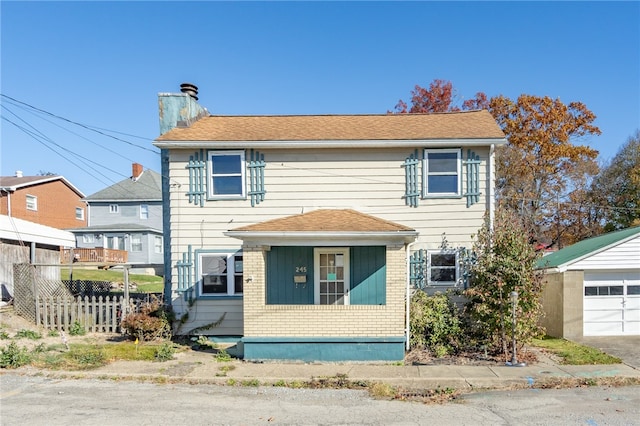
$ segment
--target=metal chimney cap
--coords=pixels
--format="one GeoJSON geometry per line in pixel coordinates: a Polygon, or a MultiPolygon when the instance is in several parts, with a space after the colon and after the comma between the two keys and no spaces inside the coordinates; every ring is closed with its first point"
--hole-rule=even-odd
{"type": "Polygon", "coordinates": [[[196,100],[198,100],[198,88],[196,85],[189,83],[183,83],[180,85],[180,89],[182,93],[185,93],[189,95],[196,100]]]}
{"type": "Polygon", "coordinates": [[[24,177],[23,176],[23,174],[22,170],[16,170],[15,173],[15,177],[20,178],[24,177]]]}

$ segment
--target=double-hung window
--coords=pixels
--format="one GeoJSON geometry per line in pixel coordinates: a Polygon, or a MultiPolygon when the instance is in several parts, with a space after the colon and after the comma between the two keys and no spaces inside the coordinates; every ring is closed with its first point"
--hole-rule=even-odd
{"type": "Polygon", "coordinates": [[[119,213],[119,205],[117,204],[110,204],[109,207],[109,212],[112,213],[119,213]]]}
{"type": "Polygon", "coordinates": [[[199,273],[200,277],[199,284],[199,294],[203,296],[214,296],[241,295],[243,292],[243,265],[242,254],[237,252],[233,253],[213,253],[205,252],[199,254],[198,259],[199,273]]]}
{"type": "Polygon", "coordinates": [[[148,219],[149,217],[149,206],[146,204],[141,204],[140,207],[140,219],[148,219]]]}
{"type": "Polygon", "coordinates": [[[214,199],[225,199],[246,198],[245,181],[245,156],[244,151],[209,151],[208,156],[209,177],[210,183],[208,186],[209,198],[214,199]]]}
{"type": "Polygon", "coordinates": [[[157,253],[163,253],[163,237],[161,236],[155,236],[154,239],[154,252],[157,253]]]}
{"type": "Polygon", "coordinates": [[[131,236],[131,251],[134,252],[141,252],[143,248],[142,242],[142,238],[140,234],[134,234],[132,235],[131,236]]]}
{"type": "Polygon", "coordinates": [[[38,210],[37,203],[37,197],[33,195],[26,195],[26,209],[29,210],[36,211],[38,210]]]}
{"type": "Polygon", "coordinates": [[[456,197],[461,195],[461,149],[445,149],[429,150],[424,150],[423,171],[423,197],[456,197]]]}
{"type": "Polygon", "coordinates": [[[76,207],[75,210],[75,215],[76,219],[80,220],[84,220],[84,209],[80,207],[76,207]]]}
{"type": "Polygon", "coordinates": [[[458,255],[457,251],[445,250],[440,251],[428,251],[428,284],[433,285],[444,285],[451,286],[457,283],[459,274],[458,267],[458,255]]]}

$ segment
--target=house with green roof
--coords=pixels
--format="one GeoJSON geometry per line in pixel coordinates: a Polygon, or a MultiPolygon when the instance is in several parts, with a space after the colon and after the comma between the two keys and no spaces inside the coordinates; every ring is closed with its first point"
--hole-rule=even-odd
{"type": "MultiPolygon", "coordinates": [[[[162,183],[160,174],[137,163],[132,163],[132,176],[82,199],[88,204],[88,227],[71,229],[76,238],[76,252],[83,256],[91,256],[92,251],[108,251],[115,260],[132,265],[132,272],[162,275],[164,259],[163,254],[163,230],[162,183]],[[113,257],[113,252],[119,256],[113,257]]],[[[92,261],[81,257],[81,261],[92,261]]]]}
{"type": "Polygon", "coordinates": [[[633,227],[581,241],[575,244],[543,257],[538,261],[538,268],[545,271],[545,288],[543,294],[543,305],[545,312],[543,323],[549,335],[571,339],[586,336],[611,336],[640,335],[640,227],[633,227]]]}

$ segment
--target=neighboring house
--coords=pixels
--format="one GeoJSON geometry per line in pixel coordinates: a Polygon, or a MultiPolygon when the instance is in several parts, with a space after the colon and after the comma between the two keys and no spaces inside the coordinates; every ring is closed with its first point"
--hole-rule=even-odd
{"type": "Polygon", "coordinates": [[[159,93],[161,136],[153,143],[161,149],[163,175],[169,176],[163,189],[166,211],[170,211],[165,224],[166,262],[165,294],[182,322],[180,332],[213,335],[240,335],[245,359],[354,360],[403,360],[408,334],[406,300],[415,285],[434,291],[464,286],[459,247],[471,247],[473,236],[493,212],[494,148],[506,142],[499,126],[487,111],[429,114],[270,116],[211,116],[198,104],[194,86],[176,94],[159,93]]]}
{"type": "Polygon", "coordinates": [[[71,229],[76,237],[76,255],[83,261],[121,262],[132,265],[131,272],[138,273],[144,272],[162,275],[163,269],[162,201],[161,176],[153,170],[144,170],[142,165],[135,163],[132,166],[132,176],[104,189],[84,198],[88,206],[89,220],[87,228],[71,229]]]}
{"type": "Polygon", "coordinates": [[[85,195],[63,177],[58,175],[42,176],[23,176],[19,170],[14,176],[6,176],[0,177],[0,214],[59,229],[78,228],[87,226],[86,204],[81,200],[85,195]]]}
{"type": "MultiPolygon", "coordinates": [[[[2,294],[2,300],[5,301],[14,297],[14,264],[26,263],[35,264],[58,264],[60,260],[60,247],[73,247],[75,243],[73,233],[4,215],[0,215],[0,287],[2,294]]],[[[36,268],[37,273],[46,274],[43,278],[60,280],[60,268],[36,268]]]]}
{"type": "Polygon", "coordinates": [[[570,339],[578,339],[584,336],[617,336],[640,335],[640,227],[633,227],[584,240],[543,257],[538,263],[538,267],[545,270],[545,287],[543,293],[543,307],[545,314],[542,322],[548,335],[570,339]]]}

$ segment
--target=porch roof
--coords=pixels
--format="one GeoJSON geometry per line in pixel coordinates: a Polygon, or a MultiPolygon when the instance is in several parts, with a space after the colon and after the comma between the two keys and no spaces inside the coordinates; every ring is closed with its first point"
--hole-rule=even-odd
{"type": "Polygon", "coordinates": [[[369,215],[350,209],[320,209],[306,213],[271,220],[226,231],[225,235],[247,241],[261,240],[261,242],[274,244],[278,240],[298,241],[307,240],[327,240],[333,242],[340,240],[362,243],[368,241],[381,240],[411,242],[417,237],[418,232],[410,227],[369,215]]]}

